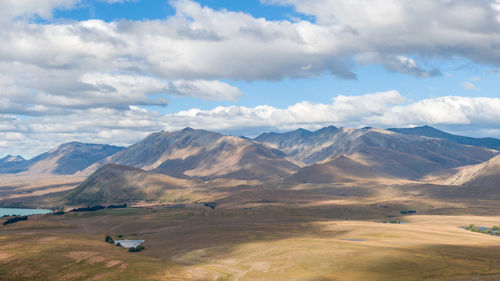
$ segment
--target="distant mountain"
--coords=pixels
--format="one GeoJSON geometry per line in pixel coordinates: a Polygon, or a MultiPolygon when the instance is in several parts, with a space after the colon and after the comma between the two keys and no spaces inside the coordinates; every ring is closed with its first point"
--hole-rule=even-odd
{"type": "Polygon", "coordinates": [[[27,162],[24,158],[20,156],[16,156],[8,155],[0,160],[0,174],[5,173],[16,173],[22,171],[26,169],[27,162]]]}
{"type": "Polygon", "coordinates": [[[343,155],[366,166],[371,167],[382,173],[398,177],[416,179],[435,171],[484,162],[497,154],[493,151],[485,148],[466,146],[447,140],[400,134],[395,132],[375,128],[351,129],[329,127],[307,134],[295,132],[279,134],[264,134],[254,139],[272,148],[279,149],[286,153],[290,159],[305,166],[310,165],[343,155]]]}
{"type": "Polygon", "coordinates": [[[101,165],[108,163],[131,166],[150,171],[159,172],[177,177],[194,177],[207,179],[219,177],[248,180],[258,179],[263,180],[279,179],[290,175],[298,170],[297,166],[285,159],[286,155],[281,151],[269,148],[263,145],[247,139],[231,136],[226,136],[218,133],[187,128],[176,132],[160,132],[152,134],[141,141],[114,155],[102,161],[101,165]]]}
{"type": "Polygon", "coordinates": [[[445,132],[429,126],[420,126],[422,127],[406,128],[391,128],[387,130],[407,135],[413,135],[444,139],[457,143],[461,144],[474,146],[485,147],[497,150],[500,150],[500,140],[495,138],[476,138],[456,135],[445,132]]]}
{"type": "Polygon", "coordinates": [[[9,155],[1,159],[0,160],[0,164],[8,163],[21,162],[27,161],[21,156],[15,156],[9,155]]]}
{"type": "Polygon", "coordinates": [[[287,156],[303,165],[312,164],[319,160],[309,158],[313,152],[320,149],[325,146],[331,145],[336,141],[334,138],[339,129],[333,126],[329,126],[313,132],[303,129],[298,129],[290,132],[280,133],[265,133],[260,135],[253,140],[271,147],[283,151],[287,156]]]}
{"type": "Polygon", "coordinates": [[[124,149],[125,148],[116,146],[97,144],[91,144],[76,142],[69,142],[61,145],[47,152],[28,160],[17,158],[14,162],[12,156],[10,161],[5,161],[0,163],[0,173],[10,173],[29,172],[33,174],[52,174],[67,175],[74,174],[85,169],[91,165],[99,161],[124,149]]]}

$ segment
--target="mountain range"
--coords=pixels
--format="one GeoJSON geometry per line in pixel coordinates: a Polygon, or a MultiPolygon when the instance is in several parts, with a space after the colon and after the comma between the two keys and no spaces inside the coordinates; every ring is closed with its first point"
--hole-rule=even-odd
{"type": "Polygon", "coordinates": [[[292,184],[311,183],[323,184],[382,178],[400,179],[416,181],[438,171],[453,171],[448,180],[449,184],[469,185],[500,182],[499,152],[496,145],[500,140],[490,138],[478,139],[452,135],[427,126],[408,129],[380,129],[367,127],[362,129],[340,128],[329,126],[316,131],[301,129],[283,133],[265,133],[253,139],[223,135],[219,133],[188,128],[174,132],[157,132],[126,148],[115,146],[74,142],[63,144],[30,160],[26,160],[19,156],[8,156],[0,160],[0,173],[72,175],[77,174],[89,175],[87,179],[76,188],[63,195],[67,203],[75,205],[95,202],[151,201],[155,198],[166,198],[165,190],[184,188],[205,182],[222,181],[284,182],[292,184]]]}
{"type": "Polygon", "coordinates": [[[391,128],[387,130],[395,132],[402,134],[409,135],[423,136],[449,140],[461,144],[474,146],[485,147],[497,150],[500,150],[500,140],[495,138],[476,138],[456,135],[445,132],[429,126],[419,126],[421,127],[407,128],[391,128]]]}
{"type": "Polygon", "coordinates": [[[70,175],[84,170],[94,163],[99,161],[124,149],[124,147],[112,146],[113,145],[92,144],[76,142],[70,142],[61,145],[49,151],[35,157],[29,160],[26,160],[20,156],[8,156],[0,160],[0,173],[7,174],[26,172],[37,174],[47,174],[70,175]]]}

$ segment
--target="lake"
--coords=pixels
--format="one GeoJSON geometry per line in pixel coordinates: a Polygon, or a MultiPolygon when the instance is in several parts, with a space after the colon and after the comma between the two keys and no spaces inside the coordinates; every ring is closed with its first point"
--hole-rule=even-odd
{"type": "Polygon", "coordinates": [[[6,215],[10,216],[14,215],[25,216],[40,214],[44,214],[51,213],[51,210],[39,209],[30,209],[10,208],[0,208],[0,217],[2,217],[6,215]]]}

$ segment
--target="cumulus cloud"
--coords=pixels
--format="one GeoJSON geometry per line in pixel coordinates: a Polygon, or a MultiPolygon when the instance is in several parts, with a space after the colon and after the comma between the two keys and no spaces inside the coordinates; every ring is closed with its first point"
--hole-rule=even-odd
{"type": "Polygon", "coordinates": [[[478,135],[500,137],[498,129],[500,125],[500,98],[476,97],[478,98],[450,96],[426,99],[413,102],[396,91],[390,91],[354,96],[339,95],[333,98],[331,103],[313,103],[304,101],[284,108],[280,108],[264,105],[254,107],[236,106],[219,106],[209,110],[193,109],[167,114],[147,110],[138,106],[132,106],[125,110],[106,108],[76,109],[63,116],[45,115],[32,117],[28,120],[5,114],[0,116],[0,155],[13,154],[21,154],[27,157],[43,152],[61,143],[73,140],[88,142],[108,143],[120,145],[129,145],[156,131],[165,130],[172,131],[190,127],[241,135],[250,132],[254,135],[267,131],[281,131],[292,130],[300,127],[313,130],[330,125],[349,127],[373,126],[382,128],[427,125],[452,128],[453,132],[471,134],[471,127],[475,128],[474,135],[478,135]]]}
{"type": "MultiPolygon", "coordinates": [[[[323,26],[335,26],[339,29],[348,31],[339,45],[353,47],[358,56],[364,53],[376,56],[376,60],[391,70],[400,71],[394,64],[401,57],[407,57],[415,55],[422,59],[447,58],[456,56],[466,58],[476,62],[488,64],[492,63],[496,65],[500,64],[500,50],[498,46],[500,39],[500,13],[499,2],[495,0],[480,1],[468,0],[460,1],[456,0],[448,1],[423,0],[419,1],[405,0],[359,0],[355,1],[345,0],[260,0],[264,3],[278,5],[289,5],[294,7],[298,12],[314,16],[318,25],[323,26]]],[[[415,62],[405,60],[407,66],[401,69],[403,73],[407,73],[407,67],[415,69],[415,62]]],[[[414,70],[409,73],[415,75],[414,70]]]]}
{"type": "MultiPolygon", "coordinates": [[[[257,18],[245,13],[211,9],[191,0],[176,0],[171,2],[176,11],[175,15],[159,20],[105,22],[100,20],[52,22],[42,24],[28,20],[30,14],[49,19],[54,9],[69,9],[86,2],[82,0],[33,0],[21,1],[7,0],[0,3],[0,13],[4,13],[0,31],[0,90],[2,101],[0,112],[11,114],[42,115],[66,112],[70,108],[127,108],[131,105],[167,105],[165,94],[187,95],[208,100],[236,100],[243,93],[229,83],[236,80],[278,80],[286,78],[306,78],[327,73],[346,79],[356,78],[353,68],[356,63],[382,65],[389,70],[419,77],[428,77],[441,74],[429,61],[438,58],[462,57],[477,62],[500,66],[500,29],[498,1],[476,1],[390,0],[386,1],[308,0],[261,0],[266,3],[282,5],[293,5],[298,12],[315,16],[316,21],[299,20],[293,21],[257,18]]],[[[101,0],[112,3],[123,1],[113,0],[101,0]]]]}

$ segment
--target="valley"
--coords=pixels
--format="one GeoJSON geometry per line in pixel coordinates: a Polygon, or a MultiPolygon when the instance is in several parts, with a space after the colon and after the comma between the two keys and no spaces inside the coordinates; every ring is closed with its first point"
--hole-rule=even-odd
{"type": "Polygon", "coordinates": [[[304,130],[264,134],[252,140],[189,128],[176,132],[158,132],[135,144],[105,157],[76,145],[56,157],[63,160],[66,152],[76,156],[82,151],[91,162],[75,166],[73,174],[58,174],[54,171],[69,171],[57,160],[42,162],[43,170],[30,169],[20,172],[0,175],[4,182],[0,195],[0,205],[4,207],[46,208],[65,213],[30,216],[28,220],[0,226],[0,280],[324,280],[495,280],[500,278],[500,238],[463,229],[471,224],[489,228],[500,224],[498,150],[483,146],[484,140],[475,145],[466,145],[446,139],[399,133],[375,128],[345,129],[331,126],[312,132],[304,130]],[[132,252],[103,241],[108,235],[114,239],[144,240],[144,251],[132,252]],[[74,208],[127,204],[126,208],[68,212],[74,208]]]}

